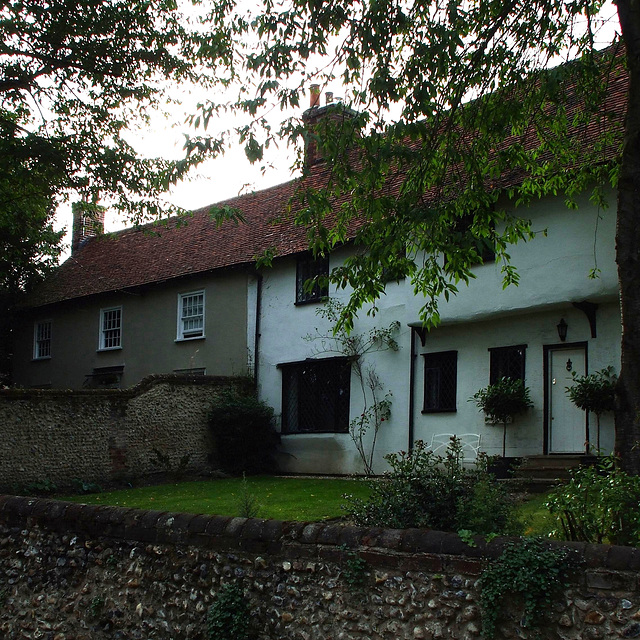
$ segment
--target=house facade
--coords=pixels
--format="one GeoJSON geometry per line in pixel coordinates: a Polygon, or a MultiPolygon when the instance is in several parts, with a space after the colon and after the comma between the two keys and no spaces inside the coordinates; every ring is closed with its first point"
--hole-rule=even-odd
{"type": "MultiPolygon", "coordinates": [[[[614,447],[613,416],[603,416],[599,435],[594,421],[571,404],[564,389],[572,383],[572,373],[583,375],[612,365],[616,370],[620,359],[620,325],[617,278],[614,252],[615,208],[597,209],[585,196],[576,211],[567,209],[561,198],[550,198],[534,204],[524,215],[531,218],[536,235],[532,240],[512,246],[510,254],[520,276],[519,286],[502,287],[501,265],[491,260],[474,268],[475,278],[447,302],[440,300],[441,325],[429,332],[424,331],[418,314],[423,302],[407,279],[388,284],[374,317],[362,310],[352,333],[358,335],[399,322],[397,334],[398,351],[384,350],[363,355],[363,367],[373,369],[381,382],[380,397],[390,391],[392,403],[390,418],[381,424],[377,439],[374,471],[383,471],[385,453],[406,450],[419,438],[429,445],[435,434],[479,434],[482,449],[493,456],[502,454],[502,427],[487,423],[470,396],[502,376],[524,379],[535,406],[507,427],[506,456],[586,453],[587,441],[609,452],[614,447]],[[560,338],[558,325],[566,325],[566,335],[560,338]],[[597,278],[589,277],[595,266],[600,270],[597,278]]],[[[258,381],[262,398],[280,414],[284,451],[280,464],[289,471],[312,473],[362,472],[362,462],[349,433],[349,423],[364,411],[363,392],[354,373],[344,374],[351,365],[333,348],[330,323],[317,313],[323,304],[322,298],[302,299],[295,279],[305,258],[284,259],[264,275],[258,381]]],[[[350,250],[346,248],[331,255],[329,269],[340,264],[350,250]]],[[[346,300],[348,292],[331,290],[329,297],[346,300]]]]}
{"type": "MultiPolygon", "coordinates": [[[[374,314],[363,308],[355,323],[352,338],[391,327],[396,349],[371,348],[359,359],[336,343],[331,322],[323,314],[327,299],[346,303],[350,290],[325,289],[307,284],[316,276],[326,274],[359,248],[348,242],[324,258],[313,259],[307,251],[306,228],[296,224],[287,209],[299,186],[320,187],[328,182],[330,169],[312,146],[307,149],[308,173],[301,179],[216,204],[240,211],[243,222],[218,224],[207,207],[185,219],[111,234],[98,234],[89,224],[74,223],[73,254],[30,299],[15,335],[14,383],[28,387],[132,386],[149,373],[255,375],[259,397],[274,408],[282,438],[281,468],[292,473],[357,473],[363,471],[362,451],[371,452],[373,432],[365,432],[360,453],[349,431],[373,406],[367,380],[375,379],[377,398],[391,403],[378,432],[372,467],[378,473],[385,469],[384,454],[410,449],[418,439],[430,444],[435,436],[472,434],[488,454],[502,454],[502,427],[488,423],[471,398],[479,390],[505,376],[522,380],[529,389],[534,407],[507,426],[505,456],[582,455],[596,448],[613,450],[613,416],[604,415],[598,431],[594,419],[571,405],[565,390],[577,376],[620,363],[620,321],[615,253],[615,192],[608,193],[609,208],[602,209],[583,196],[575,210],[567,208],[562,197],[548,197],[514,213],[531,220],[535,237],[510,248],[511,261],[519,273],[519,285],[503,288],[502,264],[490,255],[473,268],[475,277],[448,301],[439,300],[440,326],[425,331],[419,314],[424,302],[408,279],[389,282],[374,314]],[[258,268],[257,255],[276,255],[270,267],[258,268]]],[[[312,105],[307,120],[315,122],[331,109],[312,105]]]]}

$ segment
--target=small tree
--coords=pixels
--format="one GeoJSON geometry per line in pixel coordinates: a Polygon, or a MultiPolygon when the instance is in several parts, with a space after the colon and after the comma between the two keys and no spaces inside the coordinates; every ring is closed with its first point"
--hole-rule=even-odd
{"type": "Polygon", "coordinates": [[[597,449],[600,450],[600,417],[602,413],[613,411],[615,407],[615,389],[617,382],[617,377],[612,367],[610,366],[585,376],[580,376],[573,372],[574,385],[566,388],[566,392],[571,401],[580,409],[595,413],[597,429],[597,449]]]}
{"type": "Polygon", "coordinates": [[[503,425],[503,447],[502,456],[505,457],[506,449],[506,426],[508,421],[516,415],[524,412],[534,406],[529,396],[530,392],[522,380],[504,377],[475,393],[470,400],[475,402],[478,407],[492,420],[503,425]]]}
{"type": "Polygon", "coordinates": [[[330,298],[316,313],[330,322],[336,327],[330,334],[324,334],[316,328],[315,333],[306,336],[304,340],[318,343],[315,353],[338,353],[351,358],[352,370],[358,381],[362,395],[363,405],[362,413],[349,423],[349,432],[363,465],[365,475],[372,475],[375,450],[379,430],[382,423],[390,419],[392,402],[390,391],[380,398],[383,387],[373,365],[365,366],[362,357],[369,353],[389,350],[398,351],[398,344],[394,337],[400,327],[400,322],[394,321],[386,328],[375,328],[363,333],[349,332],[338,322],[344,308],[340,301],[330,298]]]}

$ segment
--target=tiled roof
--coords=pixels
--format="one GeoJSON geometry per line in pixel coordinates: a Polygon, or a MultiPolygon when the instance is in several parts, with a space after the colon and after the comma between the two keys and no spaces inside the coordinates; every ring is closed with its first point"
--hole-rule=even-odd
{"type": "Polygon", "coordinates": [[[152,224],[111,233],[88,239],[82,247],[53,272],[50,276],[30,297],[28,306],[38,306],[85,296],[135,287],[179,277],[252,262],[267,249],[277,247],[280,256],[303,251],[306,247],[305,230],[284,219],[279,222],[272,221],[283,212],[295,189],[296,181],[291,181],[280,185],[234,198],[217,204],[238,208],[246,219],[244,223],[225,222],[219,227],[209,214],[211,207],[196,210],[183,223],[174,218],[169,220],[166,226],[152,224]]]}
{"type": "MultiPolygon", "coordinates": [[[[167,226],[148,225],[137,229],[129,229],[89,239],[79,250],[62,264],[29,298],[28,305],[33,307],[165,281],[171,279],[254,262],[256,256],[275,248],[278,257],[303,252],[308,247],[305,227],[294,224],[291,216],[286,216],[287,204],[301,182],[293,181],[231,199],[211,206],[228,206],[239,209],[246,221],[238,224],[228,221],[219,226],[209,215],[210,206],[194,211],[185,224],[176,224],[176,219],[169,220],[167,226]]],[[[628,85],[627,75],[623,73],[611,78],[606,103],[602,107],[616,116],[608,124],[622,130],[628,85]]],[[[327,182],[328,169],[322,164],[314,166],[302,183],[304,187],[320,187],[327,182]]],[[[522,178],[521,171],[500,177],[495,186],[504,188],[518,183],[522,178]]],[[[596,124],[580,130],[584,145],[598,138],[601,132],[596,124]]],[[[390,184],[396,189],[403,179],[400,174],[390,184]]],[[[535,135],[526,141],[527,148],[535,145],[535,135]]]]}

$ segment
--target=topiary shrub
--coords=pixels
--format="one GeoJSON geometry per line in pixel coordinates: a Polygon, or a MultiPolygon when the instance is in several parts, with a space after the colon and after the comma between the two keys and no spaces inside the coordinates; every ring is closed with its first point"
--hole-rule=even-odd
{"type": "Polygon", "coordinates": [[[232,474],[246,473],[250,474],[270,472],[276,470],[275,454],[280,437],[273,427],[273,409],[253,396],[239,393],[235,391],[227,391],[219,396],[214,402],[209,412],[209,427],[213,437],[218,464],[222,470],[232,474]]]}
{"type": "Polygon", "coordinates": [[[529,391],[522,380],[508,377],[502,377],[495,382],[480,390],[470,398],[485,414],[488,418],[503,425],[503,431],[502,456],[505,457],[506,451],[506,433],[508,421],[516,415],[524,412],[528,409],[533,407],[529,391]]]}
{"type": "Polygon", "coordinates": [[[575,371],[571,373],[575,384],[564,389],[570,399],[579,409],[596,414],[597,430],[597,438],[596,449],[600,450],[600,420],[602,413],[613,411],[615,407],[615,390],[617,382],[617,378],[612,366],[606,368],[588,375],[582,376],[577,375],[575,371]]]}

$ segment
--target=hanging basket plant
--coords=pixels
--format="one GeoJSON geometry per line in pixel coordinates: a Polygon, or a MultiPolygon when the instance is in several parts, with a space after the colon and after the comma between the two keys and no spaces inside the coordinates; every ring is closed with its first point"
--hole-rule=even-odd
{"type": "Polygon", "coordinates": [[[514,416],[524,412],[533,406],[530,396],[530,392],[522,380],[504,377],[475,393],[470,400],[475,402],[478,406],[492,422],[503,425],[503,439],[502,456],[505,457],[506,449],[506,437],[507,423],[512,420],[514,416]]]}

